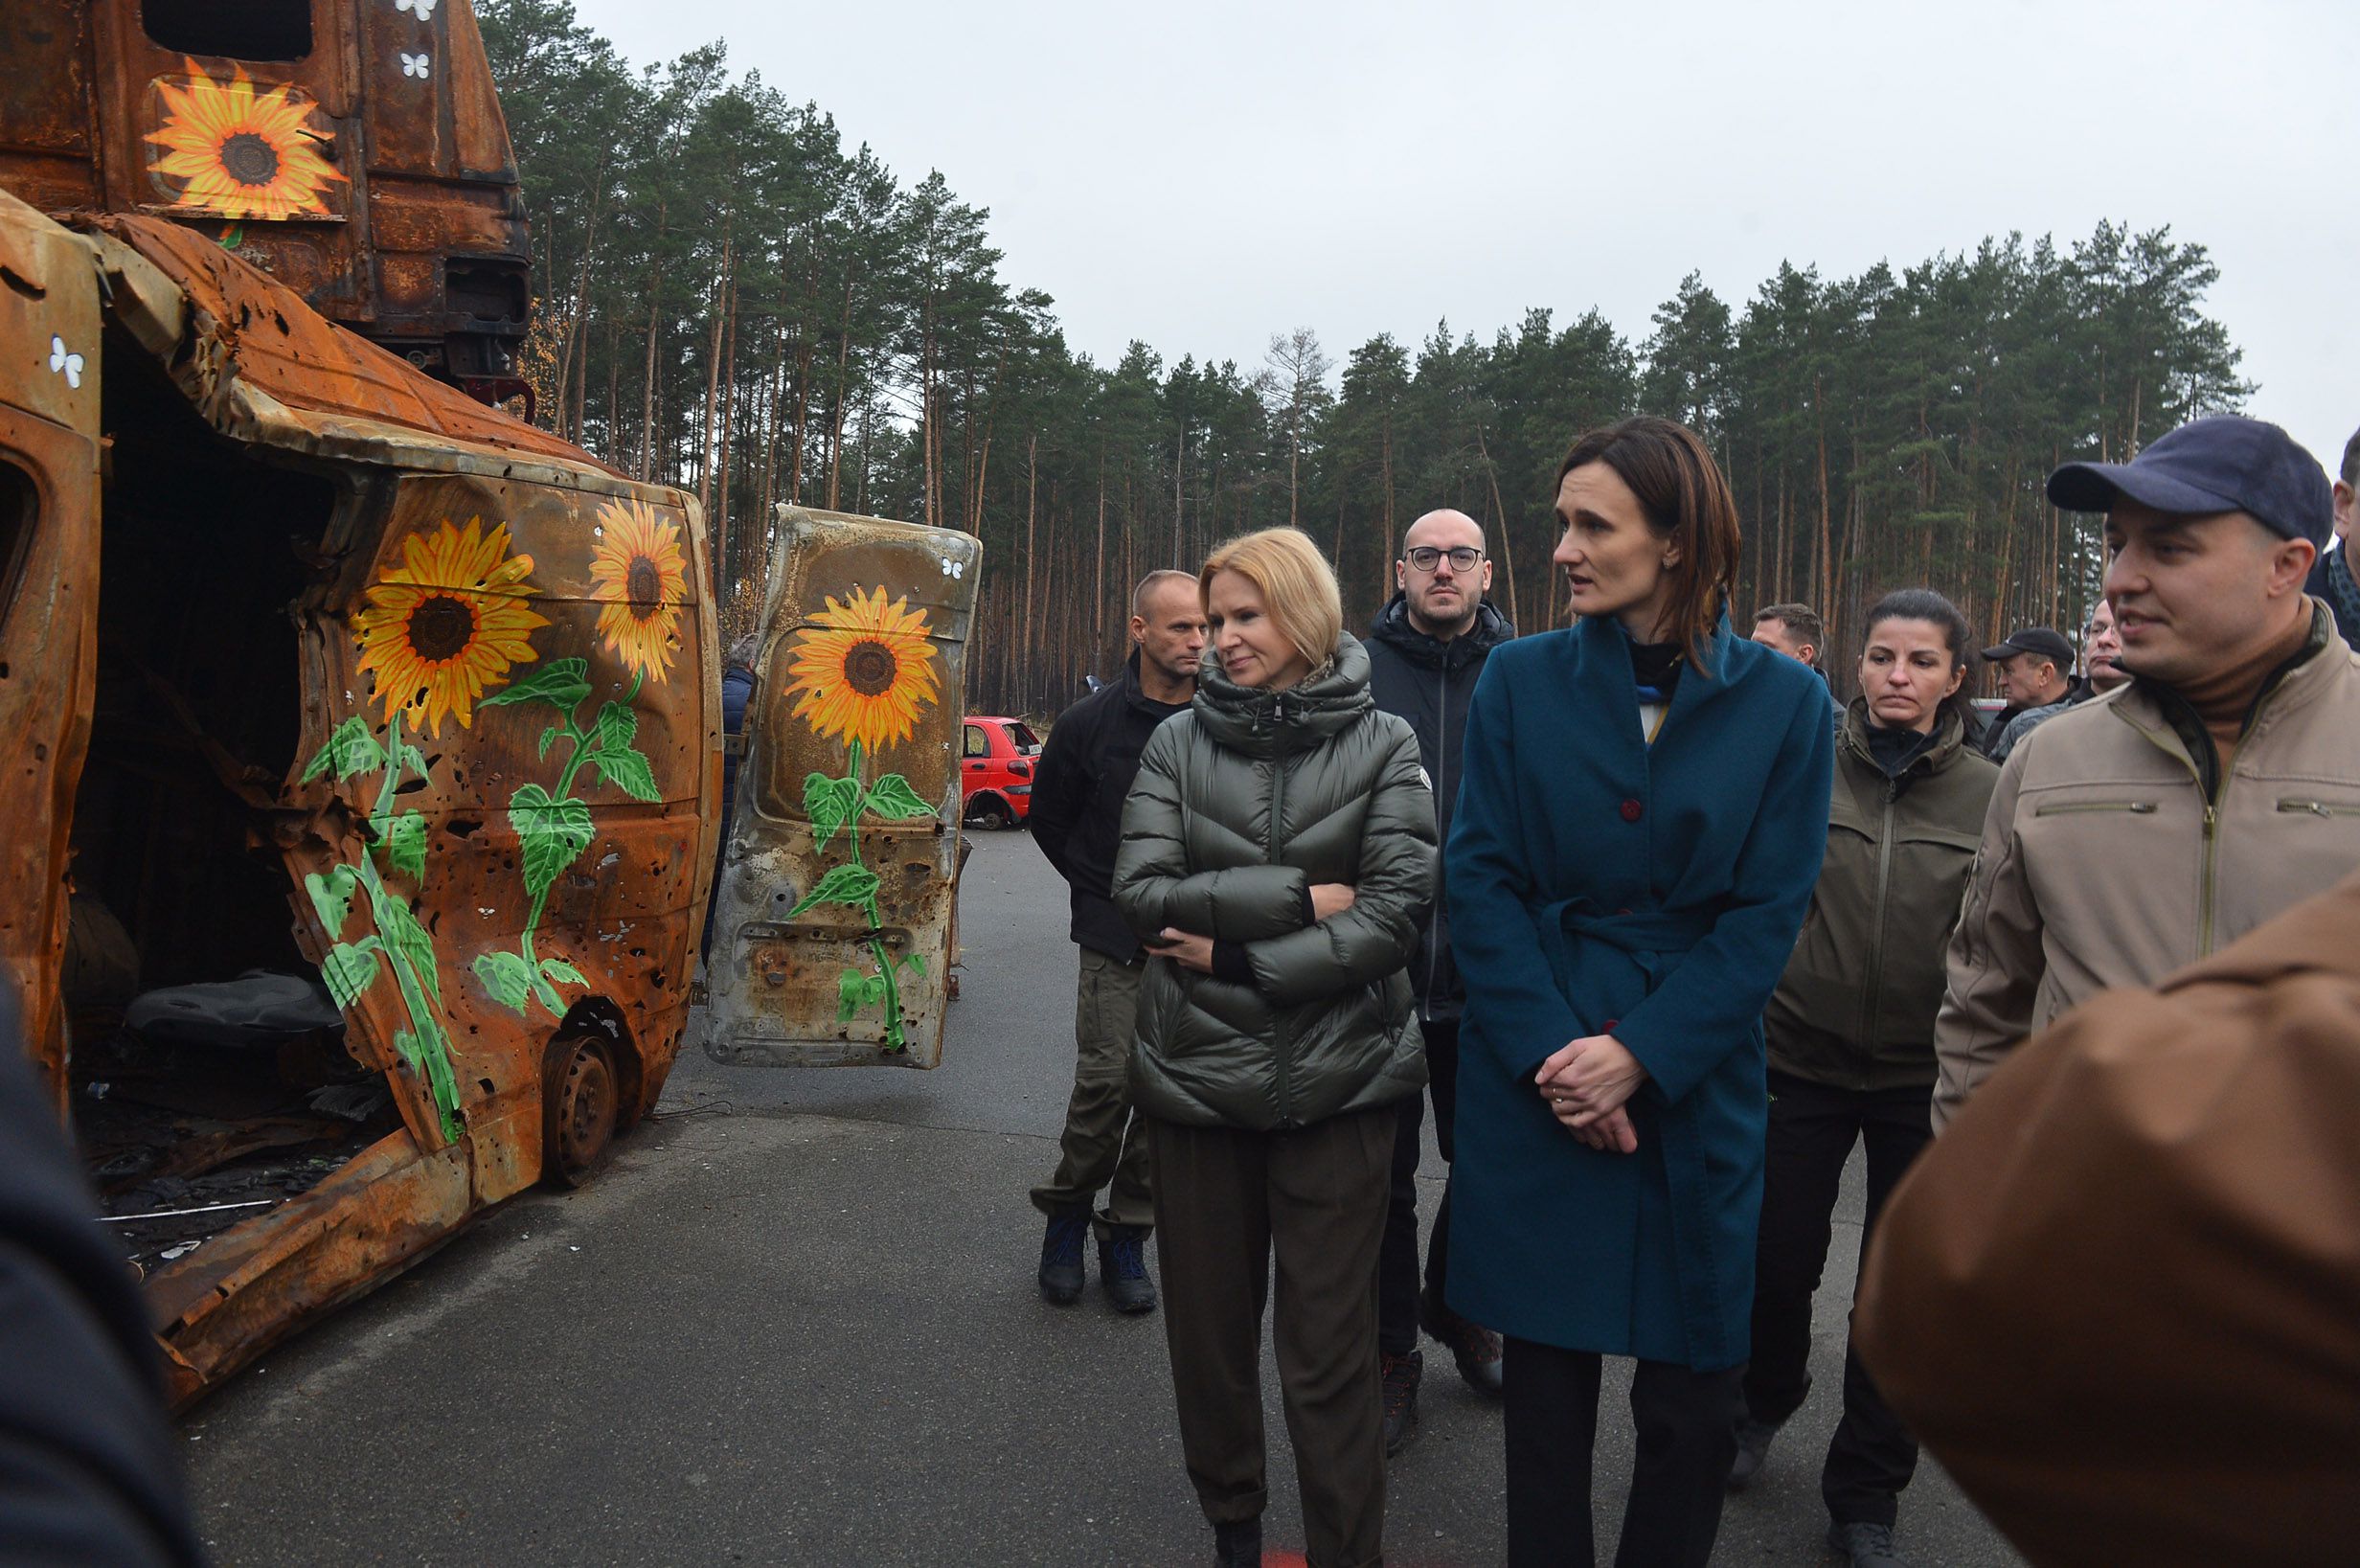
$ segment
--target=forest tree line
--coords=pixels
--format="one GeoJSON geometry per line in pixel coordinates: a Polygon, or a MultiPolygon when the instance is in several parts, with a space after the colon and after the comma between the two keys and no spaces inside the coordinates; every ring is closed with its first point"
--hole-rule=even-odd
{"type": "Polygon", "coordinates": [[[1216,541],[1250,528],[1293,522],[1328,548],[1344,588],[1348,625],[1364,628],[1387,597],[1401,532],[1424,510],[1455,506],[1484,523],[1496,567],[1492,599],[1526,632],[1565,624],[1562,589],[1551,567],[1554,466],[1577,432],[1636,411],[1673,416],[1702,432],[1731,477],[1746,532],[1738,624],[1759,604],[1801,599],[1828,614],[1830,672],[1849,691],[1861,611],[1888,587],[1926,583],[1951,596],[1993,642],[2017,624],[2077,627],[2097,593],[2100,548],[2092,521],[2050,509],[2041,485],[2059,460],[2122,457],[2190,416],[2240,407],[2239,352],[2202,307],[2217,272],[2203,245],[2103,222],[2083,240],[1987,239],[1970,250],[1838,279],[1788,265],[1734,304],[1690,274],[1635,343],[1594,308],[1569,320],[1541,307],[1484,337],[1441,322],[1412,343],[1383,333],[1335,358],[1307,326],[1275,334],[1259,364],[1167,357],[1141,342],[1105,366],[1066,345],[1046,295],[1003,277],[983,209],[960,200],[938,172],[907,184],[863,147],[849,149],[829,114],[728,64],[719,43],[635,70],[559,0],[477,0],[533,225],[535,322],[527,355],[539,421],[625,472],[696,493],[712,533],[725,625],[742,630],[760,604],[773,507],[783,502],[929,522],[980,535],[987,561],[966,696],[973,710],[1052,715],[1121,660],[1129,585],[1149,568],[1194,565],[1216,541]]]}

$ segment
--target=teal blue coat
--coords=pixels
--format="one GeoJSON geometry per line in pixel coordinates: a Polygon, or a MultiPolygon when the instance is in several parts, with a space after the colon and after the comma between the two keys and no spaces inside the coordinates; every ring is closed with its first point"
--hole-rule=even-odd
{"type": "Polygon", "coordinates": [[[1446,867],[1454,952],[1464,980],[1447,1299],[1474,1322],[1537,1343],[1716,1370],[1745,1361],[1767,1111],[1761,1013],[1795,945],[1825,852],[1833,755],[1825,687],[1807,667],[1734,637],[1724,617],[1709,647],[1710,670],[1685,670],[1652,747],[1642,737],[1628,639],[1610,619],[1512,642],[1493,652],[1474,695],[1446,867]],[[1641,1147],[1631,1155],[1590,1150],[1554,1120],[1533,1085],[1540,1062],[1575,1037],[1612,1033],[1649,1074],[1628,1105],[1641,1147]]]}

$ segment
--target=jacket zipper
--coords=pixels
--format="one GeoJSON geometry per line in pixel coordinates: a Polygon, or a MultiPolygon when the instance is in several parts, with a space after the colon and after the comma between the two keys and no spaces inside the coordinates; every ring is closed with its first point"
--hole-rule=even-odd
{"type": "MultiPolygon", "coordinates": [[[[1292,1126],[1291,1102],[1291,1041],[1286,1038],[1282,1020],[1273,1016],[1279,1126],[1292,1126]]],[[[1266,839],[1266,858],[1273,867],[1279,864],[1279,826],[1282,809],[1286,757],[1282,750],[1274,759],[1270,807],[1266,839]]]]}
{"type": "Polygon", "coordinates": [[[2277,808],[2281,813],[2304,812],[2326,818],[2340,816],[2360,815],[2360,805],[2336,805],[2310,799],[2289,798],[2279,801],[2277,808]]]}
{"type": "MultiPolygon", "coordinates": [[[[1430,907],[1426,947],[1427,966],[1423,989],[1425,1010],[1430,1014],[1435,1007],[1435,990],[1439,975],[1440,956],[1439,936],[1441,897],[1440,867],[1440,847],[1439,843],[1435,895],[1430,907]]],[[[1448,746],[1447,705],[1449,672],[1446,650],[1444,666],[1440,671],[1438,739],[1434,794],[1438,826],[1441,794],[1446,779],[1448,746]]]]}
{"type": "Polygon", "coordinates": [[[2035,808],[2035,817],[2081,812],[2127,812],[2135,814],[2154,814],[2158,809],[2156,803],[2142,801],[2123,802],[2093,802],[2045,803],[2035,808]]]}
{"type": "Polygon", "coordinates": [[[1868,1087],[1868,1078],[1872,1078],[1877,1043],[1875,1025],[1881,998],[1882,951],[1889,894],[1892,849],[1898,781],[1889,777],[1885,781],[1885,797],[1880,832],[1876,889],[1872,907],[1872,922],[1860,1037],[1869,1049],[1861,1087],[1868,1087]]]}

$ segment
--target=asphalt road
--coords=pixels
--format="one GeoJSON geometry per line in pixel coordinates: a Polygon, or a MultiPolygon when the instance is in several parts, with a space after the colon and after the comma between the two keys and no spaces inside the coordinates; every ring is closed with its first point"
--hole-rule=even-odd
{"type": "MultiPolygon", "coordinates": [[[[964,892],[964,981],[941,1070],[722,1068],[696,1053],[682,1058],[660,1110],[587,1190],[526,1195],[487,1218],[410,1274],[284,1347],[193,1414],[181,1429],[204,1535],[224,1564],[1158,1564],[1210,1561],[1210,1540],[1182,1473],[1160,1318],[1122,1319],[1093,1291],[1078,1308],[1049,1307],[1032,1285],[1040,1224],[1024,1194],[1051,1168],[1070,1073],[1074,962],[1058,883],[1022,832],[980,835],[964,892]]],[[[1500,1418],[1429,1344],[1421,1437],[1393,1465],[1387,1560],[1410,1568],[1502,1560],[1500,1418]]],[[[1779,1440],[1762,1481],[1726,1508],[1714,1564],[1827,1564],[1816,1468],[1834,1422],[1862,1195],[1854,1163],[1820,1306],[1813,1398],[1779,1440]]],[[[1970,1568],[2019,1561],[1930,1462],[1903,1500],[1902,1543],[1915,1565],[1970,1568]]],[[[1624,1369],[1610,1368],[1597,1472],[1600,1550],[1609,1557],[1631,1462],[1624,1369]]],[[[1302,1543],[1273,1373],[1265,1372],[1274,1464],[1266,1539],[1274,1552],[1302,1543]]]]}

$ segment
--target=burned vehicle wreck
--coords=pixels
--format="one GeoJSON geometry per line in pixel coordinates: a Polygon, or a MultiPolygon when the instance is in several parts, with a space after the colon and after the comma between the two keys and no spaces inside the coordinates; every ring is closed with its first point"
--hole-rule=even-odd
{"type": "Polygon", "coordinates": [[[0,723],[26,739],[6,791],[6,962],[23,1001],[33,1055],[113,1197],[148,1214],[183,1208],[205,1244],[166,1259],[129,1227],[178,1399],[192,1398],[292,1327],[421,1255],[470,1215],[550,1175],[579,1179],[656,1100],[682,1040],[718,805],[717,708],[703,536],[692,500],[618,477],[557,440],[490,410],[313,314],[282,284],[186,227],[114,214],[67,229],[0,195],[0,340],[16,350],[0,391],[0,471],[8,590],[0,723]],[[216,1208],[206,1172],[271,1148],[302,1156],[261,1194],[216,1208]]]}

